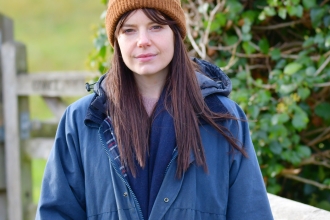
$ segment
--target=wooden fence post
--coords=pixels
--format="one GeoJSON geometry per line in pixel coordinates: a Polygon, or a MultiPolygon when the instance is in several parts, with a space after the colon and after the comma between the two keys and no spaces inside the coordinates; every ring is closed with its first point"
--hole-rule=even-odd
{"type": "MultiPolygon", "coordinates": [[[[7,220],[7,199],[6,180],[5,159],[4,138],[4,129],[3,102],[3,98],[2,100],[3,94],[1,88],[0,91],[0,220],[7,220]]],[[[13,39],[13,24],[12,20],[0,14],[0,53],[1,49],[3,43],[14,40],[13,39]]],[[[0,54],[0,86],[2,79],[2,74],[1,53],[0,54]]]]}
{"type": "MultiPolygon", "coordinates": [[[[31,164],[31,160],[21,152],[29,137],[29,132],[30,128],[29,123],[28,98],[25,96],[18,97],[17,92],[17,75],[27,73],[26,49],[24,45],[9,39],[3,43],[1,49],[2,88],[2,98],[4,133],[4,143],[6,178],[7,214],[7,220],[15,220],[30,219],[30,206],[32,203],[31,164]]],[[[6,33],[6,28],[3,32],[6,33]]]]}

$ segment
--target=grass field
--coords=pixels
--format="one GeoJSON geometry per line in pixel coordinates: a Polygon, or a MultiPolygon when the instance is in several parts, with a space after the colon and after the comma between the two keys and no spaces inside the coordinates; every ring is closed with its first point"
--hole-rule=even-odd
{"type": "MultiPolygon", "coordinates": [[[[93,47],[92,41],[95,27],[100,23],[100,15],[105,8],[100,1],[90,0],[59,0],[55,1],[45,0],[0,0],[0,13],[11,18],[14,22],[14,30],[15,40],[23,43],[27,46],[28,60],[28,68],[29,72],[33,72],[61,70],[85,70],[89,68],[87,62],[89,53],[93,47]]],[[[32,96],[30,99],[30,107],[31,119],[37,119],[42,120],[51,118],[53,115],[39,96],[32,96]]],[[[45,160],[33,160],[32,164],[33,180],[33,199],[36,204],[39,198],[41,181],[44,170],[45,160]]]]}
{"type": "Polygon", "coordinates": [[[64,70],[82,70],[88,68],[86,61],[88,54],[93,47],[92,43],[93,33],[93,29],[100,21],[100,15],[104,7],[99,1],[91,0],[60,0],[56,1],[44,0],[0,0],[0,13],[4,14],[14,20],[15,34],[15,39],[27,45],[29,69],[30,72],[41,71],[64,70]]]}

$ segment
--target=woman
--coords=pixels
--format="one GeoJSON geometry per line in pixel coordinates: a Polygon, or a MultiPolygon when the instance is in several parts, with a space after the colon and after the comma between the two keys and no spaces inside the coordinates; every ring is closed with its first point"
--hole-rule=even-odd
{"type": "Polygon", "coordinates": [[[263,181],[250,137],[248,126],[243,112],[234,102],[227,98],[231,89],[230,81],[220,69],[204,61],[189,58],[183,42],[186,33],[184,13],[178,0],[110,0],[106,18],[106,27],[109,40],[114,49],[111,69],[99,81],[94,87],[94,94],[85,97],[68,107],[59,125],[54,146],[50,155],[44,176],[41,196],[36,219],[255,219],[269,220],[272,216],[263,181]]]}

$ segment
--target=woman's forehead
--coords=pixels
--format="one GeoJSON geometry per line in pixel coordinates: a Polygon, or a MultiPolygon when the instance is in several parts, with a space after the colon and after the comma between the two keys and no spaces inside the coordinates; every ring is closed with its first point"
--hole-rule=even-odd
{"type": "MultiPolygon", "coordinates": [[[[130,11],[127,17],[123,20],[122,24],[124,24],[128,22],[129,21],[135,23],[139,23],[140,19],[143,18],[144,18],[149,21],[152,21],[152,23],[158,23],[157,20],[161,20],[163,21],[167,20],[158,10],[150,8],[151,9],[137,9],[130,11]],[[131,18],[134,17],[133,19],[131,18]]],[[[160,23],[162,23],[161,21],[160,23]]]]}
{"type": "Polygon", "coordinates": [[[150,20],[147,16],[142,9],[137,9],[132,11],[131,11],[127,17],[124,21],[123,24],[127,24],[125,23],[130,22],[138,23],[139,21],[140,20],[133,19],[131,18],[137,16],[141,17],[139,16],[144,16],[148,19],[150,20]]]}

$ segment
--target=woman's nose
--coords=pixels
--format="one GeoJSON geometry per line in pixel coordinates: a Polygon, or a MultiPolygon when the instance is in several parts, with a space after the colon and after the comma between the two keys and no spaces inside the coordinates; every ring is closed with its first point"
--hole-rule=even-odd
{"type": "Polygon", "coordinates": [[[148,33],[148,31],[143,31],[145,30],[139,32],[139,33],[137,45],[138,47],[142,47],[149,46],[151,44],[150,37],[148,33]]]}

